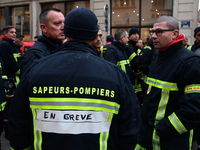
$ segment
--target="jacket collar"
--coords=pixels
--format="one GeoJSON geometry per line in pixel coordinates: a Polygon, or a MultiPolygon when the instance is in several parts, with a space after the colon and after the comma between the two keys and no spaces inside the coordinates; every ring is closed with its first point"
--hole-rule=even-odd
{"type": "Polygon", "coordinates": [[[82,51],[88,53],[90,53],[94,55],[97,55],[97,51],[88,43],[84,41],[80,40],[70,40],[72,41],[68,41],[63,44],[62,45],[60,49],[62,51],[70,50],[75,51],[82,51]]]}
{"type": "Polygon", "coordinates": [[[163,49],[159,49],[156,51],[161,52],[167,50],[170,46],[174,44],[184,40],[184,35],[182,34],[180,34],[174,41],[169,44],[164,48],[163,49]]]}

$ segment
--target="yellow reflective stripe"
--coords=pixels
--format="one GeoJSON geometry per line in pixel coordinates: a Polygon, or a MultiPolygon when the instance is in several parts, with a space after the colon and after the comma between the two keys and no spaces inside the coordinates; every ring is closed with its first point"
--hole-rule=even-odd
{"type": "Polygon", "coordinates": [[[130,60],[128,61],[132,61],[133,57],[134,59],[137,54],[135,52],[133,53],[132,53],[128,59],[130,60]]]}
{"type": "Polygon", "coordinates": [[[154,125],[156,125],[159,121],[163,119],[165,115],[166,109],[169,99],[169,91],[165,89],[162,89],[160,103],[159,101],[158,109],[156,113],[156,115],[154,125]]]}
{"type": "Polygon", "coordinates": [[[14,73],[17,75],[21,74],[20,73],[20,69],[16,72],[14,73]]]}
{"type": "Polygon", "coordinates": [[[162,89],[166,89],[172,91],[178,91],[177,83],[175,83],[163,81],[156,79],[148,77],[147,76],[146,83],[148,84],[155,87],[162,89]]]}
{"type": "Polygon", "coordinates": [[[192,46],[191,44],[189,47],[186,48],[189,50],[191,50],[192,46]]]}
{"type": "Polygon", "coordinates": [[[136,146],[134,150],[145,150],[147,149],[138,144],[136,144],[136,146]]]}
{"type": "Polygon", "coordinates": [[[5,75],[2,75],[2,79],[7,79],[9,78],[5,75]]]}
{"type": "Polygon", "coordinates": [[[3,102],[0,106],[0,111],[4,111],[6,104],[6,102],[3,102]]]}
{"type": "Polygon", "coordinates": [[[190,130],[189,145],[189,149],[192,149],[193,143],[193,130],[190,130]]]}
{"type": "Polygon", "coordinates": [[[140,49],[137,50],[137,55],[142,55],[140,53],[143,51],[140,49]]]}
{"type": "Polygon", "coordinates": [[[72,109],[77,110],[87,110],[102,111],[118,114],[118,113],[120,106],[118,103],[99,99],[95,99],[79,98],[44,98],[30,97],[30,107],[32,108],[47,109],[51,109],[68,110],[72,109]]]}
{"type": "Polygon", "coordinates": [[[124,65],[130,64],[130,61],[128,60],[120,60],[122,61],[118,61],[117,64],[126,74],[126,66],[124,65]]]}
{"type": "Polygon", "coordinates": [[[170,122],[180,135],[181,134],[182,134],[188,131],[184,126],[177,116],[175,115],[177,114],[173,113],[169,116],[168,117],[168,118],[170,122]]]}
{"type": "Polygon", "coordinates": [[[149,46],[145,46],[144,49],[151,49],[149,50],[153,49],[149,46]]]}
{"type": "Polygon", "coordinates": [[[101,58],[104,58],[105,51],[108,49],[103,46],[101,46],[100,49],[100,54],[101,58]]]}
{"type": "Polygon", "coordinates": [[[153,86],[157,88],[161,89],[161,97],[157,110],[155,118],[154,126],[155,125],[161,120],[164,118],[166,112],[166,108],[169,100],[169,95],[170,91],[178,91],[178,88],[176,83],[169,82],[163,81],[156,79],[147,77],[146,82],[148,84],[151,86],[153,86]]]}
{"type": "Polygon", "coordinates": [[[99,140],[100,144],[100,150],[107,150],[107,143],[109,132],[102,132],[104,133],[100,133],[100,142],[99,140]]]}
{"type": "Polygon", "coordinates": [[[16,53],[13,53],[13,57],[14,57],[16,62],[18,62],[18,57],[20,57],[20,54],[16,53]]]}
{"type": "Polygon", "coordinates": [[[36,110],[32,109],[30,110],[32,110],[33,120],[33,125],[34,139],[34,150],[41,150],[42,148],[42,132],[37,130],[36,129],[36,119],[37,121],[36,114],[36,110]]]}
{"type": "Polygon", "coordinates": [[[156,134],[156,130],[154,128],[153,135],[153,143],[152,141],[153,150],[161,150],[160,141],[160,137],[156,134]]]}
{"type": "Polygon", "coordinates": [[[200,84],[194,84],[186,86],[184,92],[186,93],[184,94],[193,93],[200,93],[200,84]]]}
{"type": "MultiPolygon", "coordinates": [[[[100,147],[100,150],[107,150],[107,145],[109,134],[109,132],[102,132],[104,133],[100,133],[99,143],[100,147]]],[[[114,114],[110,114],[108,120],[110,123],[112,121],[113,115],[114,114]]]]}

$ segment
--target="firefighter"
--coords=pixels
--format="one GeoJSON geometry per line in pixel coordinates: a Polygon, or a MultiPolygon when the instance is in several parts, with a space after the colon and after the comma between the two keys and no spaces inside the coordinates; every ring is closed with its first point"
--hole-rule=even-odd
{"type": "Polygon", "coordinates": [[[115,32],[115,41],[113,41],[111,45],[107,45],[103,46],[103,49],[101,46],[101,51],[103,54],[102,53],[102,58],[111,62],[120,67],[128,76],[131,82],[133,82],[132,75],[131,67],[130,64],[130,60],[129,62],[128,57],[125,51],[125,47],[129,40],[127,31],[123,29],[120,29],[115,32]]]}
{"type": "Polygon", "coordinates": [[[137,98],[125,73],[115,65],[98,57],[94,49],[90,44],[96,38],[98,30],[97,18],[92,11],[84,7],[80,7],[69,12],[65,19],[64,28],[64,32],[68,41],[64,43],[59,52],[40,59],[34,65],[25,78],[23,78],[16,92],[14,102],[11,108],[10,122],[9,126],[10,132],[10,144],[13,149],[27,149],[32,147],[35,150],[109,150],[113,149],[124,150],[133,150],[140,125],[140,110],[137,98]]]}
{"type": "Polygon", "coordinates": [[[150,33],[152,36],[154,46],[158,52],[154,58],[153,58],[149,67],[149,72],[146,81],[147,85],[148,85],[142,108],[142,126],[140,131],[138,144],[136,146],[135,150],[191,150],[192,143],[193,129],[197,127],[200,123],[200,77],[200,57],[192,52],[186,49],[182,43],[184,36],[183,34],[179,34],[179,27],[178,20],[171,16],[161,16],[156,20],[150,33]]]}

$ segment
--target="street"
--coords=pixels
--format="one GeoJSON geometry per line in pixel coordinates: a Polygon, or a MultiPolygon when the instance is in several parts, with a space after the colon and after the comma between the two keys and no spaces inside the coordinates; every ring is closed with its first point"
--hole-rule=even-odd
{"type": "Polygon", "coordinates": [[[1,136],[1,150],[11,150],[10,147],[8,139],[5,138],[5,136],[4,131],[1,136]]]}

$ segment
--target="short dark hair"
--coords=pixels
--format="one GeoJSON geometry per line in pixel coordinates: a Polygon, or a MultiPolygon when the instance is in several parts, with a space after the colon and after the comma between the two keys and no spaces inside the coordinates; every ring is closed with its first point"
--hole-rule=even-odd
{"type": "Polygon", "coordinates": [[[3,32],[6,32],[6,34],[9,30],[10,29],[14,28],[17,29],[13,26],[9,25],[3,28],[3,32]]]}
{"type": "Polygon", "coordinates": [[[44,10],[40,13],[39,17],[40,23],[45,23],[48,18],[47,16],[50,11],[62,12],[60,11],[62,10],[55,8],[49,8],[44,10]]]}
{"type": "Polygon", "coordinates": [[[127,31],[123,29],[119,29],[115,32],[115,36],[114,34],[115,38],[115,40],[120,40],[121,36],[126,36],[126,33],[127,31]]]}
{"type": "Polygon", "coordinates": [[[24,35],[17,35],[15,39],[15,41],[22,41],[24,39],[24,35]]]}

